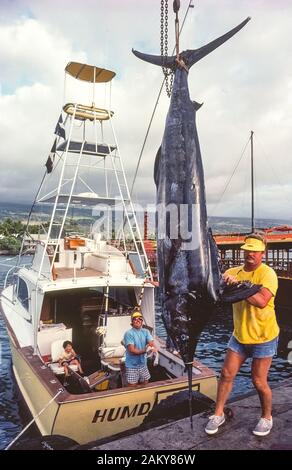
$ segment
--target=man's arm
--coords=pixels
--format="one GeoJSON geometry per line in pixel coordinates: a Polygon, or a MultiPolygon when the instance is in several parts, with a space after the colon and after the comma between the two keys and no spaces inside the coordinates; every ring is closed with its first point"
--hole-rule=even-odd
{"type": "Polygon", "coordinates": [[[264,287],[263,287],[254,295],[246,299],[246,301],[250,304],[254,306],[262,309],[262,308],[266,307],[266,306],[273,295],[270,290],[264,287]]]}
{"type": "Polygon", "coordinates": [[[236,276],[229,274],[227,272],[223,274],[223,278],[227,285],[230,285],[237,284],[239,281],[236,276]]]}
{"type": "Polygon", "coordinates": [[[154,344],[154,340],[149,340],[151,341],[148,341],[146,348],[150,347],[152,351],[152,353],[154,353],[158,351],[158,349],[154,344]]]}
{"type": "Polygon", "coordinates": [[[133,344],[129,344],[127,347],[130,353],[137,355],[145,354],[147,350],[148,346],[151,347],[153,352],[156,352],[157,350],[157,349],[154,345],[154,340],[149,340],[146,345],[145,348],[141,349],[136,348],[133,344]]]}
{"type": "Polygon", "coordinates": [[[147,346],[147,344],[145,348],[141,349],[136,348],[134,345],[135,344],[128,344],[127,347],[128,351],[133,354],[138,355],[145,354],[146,352],[147,346]]]}

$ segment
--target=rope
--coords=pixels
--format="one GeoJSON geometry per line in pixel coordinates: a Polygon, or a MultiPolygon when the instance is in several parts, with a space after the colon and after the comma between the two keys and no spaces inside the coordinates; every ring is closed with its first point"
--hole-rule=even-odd
{"type": "Polygon", "coordinates": [[[24,433],[35,421],[48,407],[57,397],[59,395],[64,392],[64,388],[60,389],[59,390],[55,396],[42,408],[38,414],[33,417],[33,418],[27,425],[10,443],[4,450],[9,450],[11,447],[24,433]]]}
{"type": "Polygon", "coordinates": [[[228,180],[218,201],[212,212],[211,210],[210,216],[212,216],[220,203],[231,181],[242,159],[245,153],[247,147],[249,143],[251,138],[249,136],[249,138],[241,154],[239,159],[236,164],[232,173],[228,180]]]}
{"type": "MultiPolygon", "coordinates": [[[[149,134],[156,111],[158,104],[164,85],[165,81],[165,76],[164,78],[159,91],[149,123],[147,129],[140,153],[133,180],[130,192],[131,197],[132,196],[135,183],[139,169],[139,168],[144,151],[149,134]]],[[[181,35],[190,8],[193,8],[192,0],[190,0],[184,18],[182,22],[182,25],[179,31],[179,35],[181,35]]],[[[175,47],[174,46],[172,53],[173,56],[175,49],[175,47]]]]}

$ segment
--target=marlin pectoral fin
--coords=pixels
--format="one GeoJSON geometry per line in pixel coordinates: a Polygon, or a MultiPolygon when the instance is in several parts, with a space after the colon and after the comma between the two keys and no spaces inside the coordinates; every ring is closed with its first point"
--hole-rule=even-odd
{"type": "Polygon", "coordinates": [[[194,64],[204,57],[217,48],[229,39],[239,31],[249,22],[251,18],[249,17],[244,20],[244,21],[234,28],[220,37],[214,40],[198,49],[192,50],[188,50],[182,53],[181,56],[186,62],[189,68],[194,64]]]}
{"type": "Polygon", "coordinates": [[[236,284],[228,285],[226,284],[223,290],[221,298],[222,302],[235,303],[244,300],[256,294],[262,287],[262,285],[254,284],[248,281],[243,281],[236,284]]]}

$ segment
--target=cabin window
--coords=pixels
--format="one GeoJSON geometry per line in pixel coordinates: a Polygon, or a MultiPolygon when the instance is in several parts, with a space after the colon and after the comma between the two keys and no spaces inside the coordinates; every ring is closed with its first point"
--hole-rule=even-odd
{"type": "MultiPolygon", "coordinates": [[[[112,287],[112,285],[109,289],[109,306],[114,309],[118,309],[118,307],[133,308],[137,304],[137,300],[135,294],[134,287],[112,287]]],[[[91,290],[101,294],[104,296],[106,292],[106,287],[96,287],[91,290]]]]}
{"type": "Polygon", "coordinates": [[[19,277],[18,288],[18,299],[26,310],[30,309],[29,308],[29,295],[27,286],[25,282],[25,281],[20,278],[19,277]]]}
{"type": "Polygon", "coordinates": [[[135,306],[137,302],[136,300],[135,293],[133,288],[130,288],[110,287],[109,292],[109,298],[111,299],[118,304],[121,304],[125,306],[131,307],[135,306]]]}

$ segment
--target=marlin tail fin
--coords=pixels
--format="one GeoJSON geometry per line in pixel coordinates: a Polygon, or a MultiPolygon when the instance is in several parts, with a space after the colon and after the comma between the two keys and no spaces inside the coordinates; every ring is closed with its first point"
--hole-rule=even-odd
{"type": "MultiPolygon", "coordinates": [[[[203,46],[200,48],[192,50],[187,50],[181,53],[180,56],[184,61],[189,68],[194,64],[214,50],[224,43],[233,36],[239,31],[248,23],[251,18],[247,17],[244,21],[234,28],[220,37],[203,46]]],[[[145,54],[138,51],[132,49],[133,54],[142,60],[143,60],[152,64],[169,68],[174,69],[176,65],[176,56],[162,56],[145,54]]]]}

